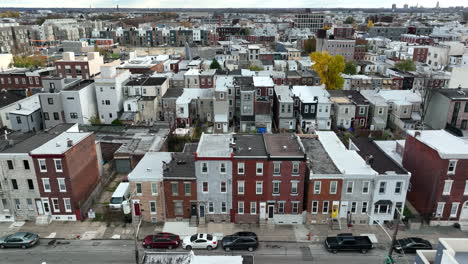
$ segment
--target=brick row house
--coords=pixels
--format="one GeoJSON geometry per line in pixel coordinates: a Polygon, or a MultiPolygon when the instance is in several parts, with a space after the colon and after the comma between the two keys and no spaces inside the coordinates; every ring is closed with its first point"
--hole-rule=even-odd
{"type": "Polygon", "coordinates": [[[408,194],[408,200],[421,216],[432,225],[442,225],[447,226],[456,223],[460,223],[463,229],[467,229],[468,221],[468,143],[461,139],[450,134],[443,130],[430,130],[418,131],[412,130],[407,132],[402,159],[403,166],[412,173],[411,184],[411,190],[408,194]]]}

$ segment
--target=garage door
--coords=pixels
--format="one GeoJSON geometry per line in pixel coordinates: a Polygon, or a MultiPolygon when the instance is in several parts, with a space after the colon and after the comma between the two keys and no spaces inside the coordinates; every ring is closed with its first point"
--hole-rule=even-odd
{"type": "Polygon", "coordinates": [[[116,172],[119,173],[127,173],[131,172],[132,168],[131,167],[131,161],[128,159],[115,159],[115,164],[116,172]]]}

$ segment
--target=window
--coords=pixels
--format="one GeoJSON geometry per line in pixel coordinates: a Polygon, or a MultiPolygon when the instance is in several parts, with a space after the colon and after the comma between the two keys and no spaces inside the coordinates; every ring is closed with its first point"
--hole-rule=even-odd
{"type": "Polygon", "coordinates": [[[374,213],[377,214],[388,214],[390,210],[390,206],[389,205],[385,205],[381,204],[382,205],[375,204],[374,213]]]}
{"type": "Polygon", "coordinates": [[[47,101],[48,99],[48,104],[51,105],[53,105],[53,98],[48,98],[47,101]]]}
{"type": "Polygon", "coordinates": [[[454,217],[456,218],[457,216],[459,205],[461,203],[452,203],[452,205],[450,213],[450,217],[454,217]]]}
{"type": "Polygon", "coordinates": [[[29,190],[34,190],[34,184],[32,179],[27,179],[28,186],[29,190]]]}
{"type": "Polygon", "coordinates": [[[357,202],[351,202],[351,212],[352,214],[356,214],[357,210],[357,202]]]}
{"type": "Polygon", "coordinates": [[[46,162],[45,159],[38,159],[38,163],[40,170],[40,172],[47,172],[46,162]]]}
{"type": "Polygon", "coordinates": [[[257,181],[256,184],[256,194],[262,194],[263,192],[263,182],[261,181],[257,181]]]}
{"type": "Polygon", "coordinates": [[[292,213],[294,214],[298,214],[299,212],[299,203],[298,201],[294,201],[293,203],[292,201],[292,213]]]}
{"type": "Polygon", "coordinates": [[[226,213],[227,211],[227,209],[226,202],[221,202],[221,211],[222,213],[226,213]]]}
{"type": "Polygon", "coordinates": [[[208,202],[208,213],[214,213],[214,202],[208,202]]]}
{"type": "Polygon", "coordinates": [[[12,188],[15,190],[19,189],[18,188],[17,180],[15,179],[13,179],[11,180],[12,184],[12,188]]]}
{"type": "Polygon", "coordinates": [[[263,175],[263,163],[256,163],[256,174],[259,175],[263,175]]]}
{"type": "Polygon", "coordinates": [[[450,195],[451,190],[453,182],[453,180],[445,180],[443,191],[442,195],[450,195]]]}
{"type": "Polygon", "coordinates": [[[331,181],[330,184],[330,194],[336,194],[337,190],[337,181],[331,181]]]}
{"type": "Polygon", "coordinates": [[[365,113],[365,108],[363,107],[359,107],[359,114],[362,115],[365,113]]]}
{"type": "Polygon", "coordinates": [[[312,201],[312,206],[311,210],[312,214],[317,214],[318,212],[318,201],[312,201]]]}
{"type": "Polygon", "coordinates": [[[329,201],[323,201],[322,213],[324,214],[328,214],[329,212],[329,201]]]}
{"type": "Polygon", "coordinates": [[[59,206],[59,202],[58,198],[53,198],[51,199],[52,201],[54,212],[60,212],[59,206]]]}
{"type": "Polygon", "coordinates": [[[179,195],[178,190],[178,182],[171,182],[171,188],[172,196],[177,196],[179,195]]]}
{"type": "Polygon", "coordinates": [[[58,183],[59,187],[59,191],[62,192],[66,192],[66,188],[65,179],[63,178],[57,178],[58,183]]]}
{"type": "Polygon", "coordinates": [[[293,162],[292,165],[292,174],[294,175],[298,175],[299,173],[299,163],[297,162],[293,162]]]}
{"type": "Polygon", "coordinates": [[[174,214],[177,215],[183,215],[183,202],[181,201],[175,201],[174,204],[174,214]]]}
{"type": "Polygon", "coordinates": [[[238,214],[244,214],[244,203],[243,201],[239,201],[238,204],[238,214]]]}
{"type": "Polygon", "coordinates": [[[254,215],[257,214],[257,202],[250,202],[250,214],[254,215]]]}
{"type": "Polygon", "coordinates": [[[384,194],[386,190],[386,182],[380,182],[379,187],[379,194],[384,194]]]}
{"type": "Polygon", "coordinates": [[[190,182],[186,182],[185,184],[184,182],[184,192],[186,196],[190,196],[191,194],[191,184],[190,182]]]}
{"type": "Polygon", "coordinates": [[[54,120],[60,120],[59,115],[59,113],[58,112],[54,112],[53,114],[54,118],[54,120]]]}
{"type": "Polygon", "coordinates": [[[21,210],[21,204],[19,199],[14,199],[15,201],[15,207],[17,210],[21,210]]]}
{"type": "Polygon", "coordinates": [[[437,205],[436,213],[436,217],[442,217],[444,209],[445,203],[443,202],[439,202],[437,205]]]}
{"type": "Polygon", "coordinates": [[[32,211],[33,209],[34,211],[34,206],[32,200],[33,199],[28,198],[26,199],[27,203],[28,210],[32,211]]]}
{"type": "Polygon", "coordinates": [[[206,192],[205,193],[209,191],[209,186],[208,182],[203,182],[202,185],[202,192],[206,192]]]}
{"type": "Polygon", "coordinates": [[[22,121],[20,116],[16,116],[16,120],[19,125],[20,123],[21,125],[22,121]]]}
{"type": "Polygon", "coordinates": [[[321,181],[314,181],[314,194],[320,194],[321,192],[321,181]]]}
{"type": "Polygon", "coordinates": [[[384,108],[383,107],[379,107],[378,110],[378,114],[381,115],[383,114],[384,110],[384,108]]]}
{"type": "Polygon", "coordinates": [[[304,108],[304,113],[306,113],[306,115],[309,111],[307,110],[309,110],[309,106],[307,105],[305,105],[304,108]]]}
{"type": "Polygon", "coordinates": [[[273,194],[279,194],[280,192],[280,182],[278,181],[273,181],[273,194]]]}
{"type": "Polygon", "coordinates": [[[278,174],[279,176],[281,169],[280,171],[281,163],[279,162],[274,162],[274,174],[278,174]]]}
{"type": "Polygon", "coordinates": [[[292,181],[291,184],[291,194],[298,194],[298,183],[300,182],[296,181],[292,181]]]}
{"type": "Polygon", "coordinates": [[[70,118],[73,119],[78,119],[78,114],[75,112],[71,112],[70,114],[70,118]]]}
{"type": "Polygon", "coordinates": [[[29,161],[27,160],[23,160],[24,169],[26,170],[30,170],[29,161]]]}
{"type": "Polygon", "coordinates": [[[404,182],[396,182],[395,190],[395,194],[401,194],[403,183],[404,182]]]}
{"type": "Polygon", "coordinates": [[[49,120],[49,113],[47,112],[42,113],[44,114],[44,118],[45,120],[49,120]]]}
{"type": "Polygon", "coordinates": [[[152,182],[151,185],[151,191],[152,195],[157,195],[158,191],[157,192],[158,187],[157,189],[157,184],[156,182],[152,182]]]}
{"type": "Polygon", "coordinates": [[[50,182],[49,178],[42,178],[42,180],[44,192],[51,192],[51,189],[50,182]]]}
{"type": "Polygon", "coordinates": [[[220,162],[220,173],[225,174],[226,172],[226,163],[222,162],[221,164],[220,162]]]}
{"type": "Polygon", "coordinates": [[[13,162],[12,160],[7,160],[8,169],[11,170],[13,170],[14,169],[13,162]]]}
{"type": "Polygon", "coordinates": [[[62,161],[61,159],[54,159],[55,168],[56,172],[63,172],[62,161]]]}
{"type": "Polygon", "coordinates": [[[364,201],[363,203],[362,201],[362,205],[361,212],[363,214],[367,214],[368,202],[364,201]]]}
{"type": "Polygon", "coordinates": [[[466,195],[464,196],[468,195],[468,179],[465,183],[465,186],[463,195],[466,195]]]}
{"type": "Polygon", "coordinates": [[[366,181],[364,182],[363,183],[362,193],[364,194],[368,194],[369,192],[369,187],[370,183],[369,181],[366,181]]]}
{"type": "Polygon", "coordinates": [[[67,212],[71,212],[72,210],[70,200],[70,198],[64,198],[63,201],[64,199],[64,203],[65,211],[67,212]]]}
{"type": "Polygon", "coordinates": [[[142,195],[142,187],[141,183],[136,183],[136,195],[142,195]]]}
{"type": "Polygon", "coordinates": [[[156,201],[149,201],[150,213],[151,214],[156,214],[156,201]]]}
{"type": "Polygon", "coordinates": [[[205,162],[203,162],[201,167],[202,173],[207,173],[208,171],[208,164],[205,162]]]}
{"type": "Polygon", "coordinates": [[[276,213],[280,214],[284,214],[285,210],[285,203],[284,201],[280,201],[279,203],[278,201],[278,212],[276,213]]]}
{"type": "Polygon", "coordinates": [[[238,163],[238,174],[243,175],[245,171],[245,164],[243,163],[238,163]]]}
{"type": "Polygon", "coordinates": [[[244,181],[238,181],[238,188],[237,193],[240,194],[244,194],[244,181]]]}
{"type": "Polygon", "coordinates": [[[352,194],[353,192],[354,183],[353,181],[349,181],[348,183],[347,181],[347,186],[346,191],[348,194],[352,194]]]}
{"type": "Polygon", "coordinates": [[[456,167],[457,163],[457,160],[450,160],[449,163],[448,168],[448,172],[446,173],[451,174],[455,174],[456,167]]]}
{"type": "Polygon", "coordinates": [[[226,182],[221,182],[220,185],[220,192],[222,193],[226,193],[226,182]]]}

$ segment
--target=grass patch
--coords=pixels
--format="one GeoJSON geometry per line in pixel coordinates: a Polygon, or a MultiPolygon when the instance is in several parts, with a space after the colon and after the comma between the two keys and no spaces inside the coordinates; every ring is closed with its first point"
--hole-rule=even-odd
{"type": "Polygon", "coordinates": [[[95,218],[91,220],[94,222],[101,222],[105,221],[105,218],[103,213],[97,213],[96,211],[95,216],[95,218]]]}

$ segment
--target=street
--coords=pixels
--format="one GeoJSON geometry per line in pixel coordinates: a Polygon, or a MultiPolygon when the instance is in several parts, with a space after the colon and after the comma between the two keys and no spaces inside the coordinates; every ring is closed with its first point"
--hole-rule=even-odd
{"type": "MultiPolygon", "coordinates": [[[[48,245],[49,239],[43,239],[40,244],[32,248],[24,250],[20,249],[5,249],[1,251],[1,264],[31,263],[38,264],[45,262],[48,264],[99,263],[134,263],[134,244],[132,240],[65,240],[58,241],[53,245],[48,245]]],[[[367,254],[356,253],[352,252],[342,252],[337,254],[333,254],[326,251],[321,244],[261,242],[259,249],[253,253],[255,264],[318,263],[336,264],[343,263],[349,264],[374,263],[383,263],[387,251],[379,246],[367,254]]],[[[228,253],[219,248],[213,251],[199,250],[195,251],[195,254],[204,255],[230,254],[237,255],[246,255],[251,253],[243,251],[228,253]]],[[[409,255],[405,258],[397,258],[398,263],[412,263],[414,260],[414,255],[409,255]]],[[[143,249],[140,246],[140,255],[142,256],[143,249]]],[[[183,251],[180,248],[170,252],[183,251]]]]}

